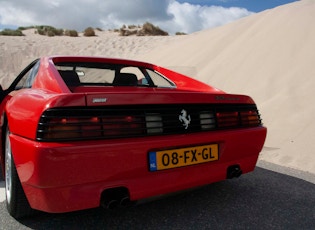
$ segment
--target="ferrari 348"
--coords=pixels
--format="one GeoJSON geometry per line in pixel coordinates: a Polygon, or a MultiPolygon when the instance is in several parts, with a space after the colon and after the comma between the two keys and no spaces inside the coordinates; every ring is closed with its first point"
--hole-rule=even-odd
{"type": "Polygon", "coordinates": [[[1,109],[1,146],[0,159],[5,181],[6,202],[9,213],[16,219],[33,214],[35,210],[53,213],[60,213],[92,208],[101,206],[109,208],[144,199],[171,193],[236,177],[254,170],[260,152],[264,143],[267,130],[263,125],[260,114],[254,101],[249,96],[228,94],[218,89],[173,71],[152,64],[136,61],[95,57],[65,56],[50,56],[35,60],[22,71],[8,88],[0,90],[1,109]]]}

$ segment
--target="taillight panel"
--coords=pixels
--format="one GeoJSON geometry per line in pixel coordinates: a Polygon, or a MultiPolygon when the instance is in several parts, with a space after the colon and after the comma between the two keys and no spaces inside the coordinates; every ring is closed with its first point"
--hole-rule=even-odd
{"type": "Polygon", "coordinates": [[[133,116],[128,115],[126,116],[103,116],[99,117],[95,116],[91,117],[82,117],[78,116],[74,117],[50,118],[46,116],[42,117],[37,134],[37,140],[59,140],[82,139],[96,139],[104,137],[117,137],[135,135],[140,135],[144,133],[145,129],[145,123],[141,118],[133,116]]]}
{"type": "Polygon", "coordinates": [[[42,114],[37,131],[37,141],[57,141],[80,140],[102,139],[134,137],[175,134],[183,134],[210,131],[257,127],[262,125],[260,115],[255,105],[251,105],[207,104],[195,104],[191,105],[148,105],[130,106],[123,108],[117,107],[106,107],[90,108],[86,107],[62,108],[57,108],[49,109],[42,114]],[[182,118],[180,119],[183,110],[185,110],[187,123],[184,127],[182,118]]]}

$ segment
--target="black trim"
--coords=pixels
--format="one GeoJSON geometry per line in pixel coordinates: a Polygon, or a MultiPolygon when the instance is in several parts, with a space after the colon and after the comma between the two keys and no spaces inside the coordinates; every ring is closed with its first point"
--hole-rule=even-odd
{"type": "Polygon", "coordinates": [[[255,104],[183,104],[181,105],[146,105],[124,106],[92,107],[78,107],[54,108],[46,110],[42,115],[38,126],[37,137],[37,141],[59,141],[82,140],[108,139],[119,138],[137,137],[193,133],[209,131],[224,130],[262,126],[260,115],[255,104]],[[219,127],[216,114],[220,112],[238,112],[238,119],[225,117],[227,125],[219,127]],[[253,123],[249,122],[243,123],[240,115],[242,111],[254,111],[257,116],[253,123]],[[60,119],[65,118],[79,119],[78,123],[74,122],[66,125],[71,126],[69,130],[62,130],[63,124],[53,122],[54,119],[60,119]],[[183,109],[187,112],[186,118],[190,117],[190,122],[187,129],[184,124],[179,118],[183,109]],[[49,137],[48,133],[59,133],[65,134],[60,138],[49,137]],[[97,123],[90,122],[87,118],[97,117],[98,121],[97,123]],[[69,134],[78,133],[78,137],[66,138],[68,132],[69,134]],[[123,119],[129,116],[135,118],[125,123],[123,119]],[[115,126],[118,122],[116,118],[120,121],[121,126],[115,126]],[[89,126],[88,130],[83,128],[89,126]]]}

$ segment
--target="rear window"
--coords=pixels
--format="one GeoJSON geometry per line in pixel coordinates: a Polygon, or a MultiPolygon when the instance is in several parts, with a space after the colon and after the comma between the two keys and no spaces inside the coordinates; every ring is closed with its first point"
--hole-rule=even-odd
{"type": "Polygon", "coordinates": [[[165,77],[161,74],[154,70],[142,67],[136,66],[127,66],[114,64],[92,63],[57,63],[56,67],[62,77],[68,86],[89,85],[117,86],[127,86],[150,87],[175,88],[175,84],[170,80],[165,77]]]}

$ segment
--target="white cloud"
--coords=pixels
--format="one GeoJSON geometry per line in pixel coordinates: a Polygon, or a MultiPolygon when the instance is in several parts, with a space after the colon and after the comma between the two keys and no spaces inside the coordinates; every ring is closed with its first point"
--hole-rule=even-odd
{"type": "Polygon", "coordinates": [[[219,26],[246,16],[253,14],[245,9],[236,7],[226,8],[219,6],[206,6],[194,5],[187,3],[181,4],[175,1],[170,4],[168,8],[168,12],[174,16],[172,22],[177,29],[177,31],[181,31],[190,33],[196,31],[214,27],[219,26]]]}
{"type": "Polygon", "coordinates": [[[124,24],[142,24],[148,21],[171,33],[179,31],[188,33],[221,25],[248,15],[252,13],[243,8],[226,8],[215,6],[203,6],[184,3],[180,3],[175,0],[114,0],[75,0],[34,0],[31,2],[23,0],[0,0],[0,25],[14,25],[18,26],[41,25],[45,24],[61,28],[75,29],[80,31],[84,30],[87,26],[100,27],[105,29],[114,28],[119,28],[124,24]]]}
{"type": "Polygon", "coordinates": [[[21,8],[14,7],[14,5],[9,2],[5,2],[0,1],[0,24],[7,25],[29,25],[33,23],[34,22],[33,17],[34,17],[33,13],[29,11],[25,11],[21,8]]]}

